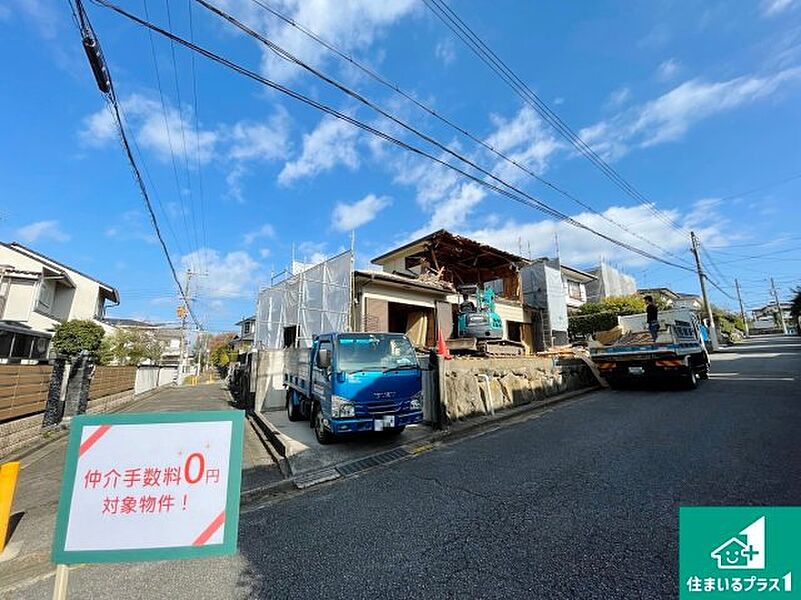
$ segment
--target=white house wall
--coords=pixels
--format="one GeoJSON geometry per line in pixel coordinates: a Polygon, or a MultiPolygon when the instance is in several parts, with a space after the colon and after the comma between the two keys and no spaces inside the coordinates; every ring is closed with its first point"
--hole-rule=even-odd
{"type": "MultiPolygon", "coordinates": [[[[50,330],[59,322],[33,310],[38,294],[38,284],[34,285],[32,291],[30,286],[13,280],[4,316],[5,319],[25,321],[35,330],[44,331],[50,330]],[[21,318],[6,316],[11,314],[25,316],[21,318]],[[23,288],[23,292],[17,292],[14,288],[23,288]]],[[[97,282],[70,269],[58,267],[66,272],[75,285],[75,290],[57,289],[57,297],[67,291],[74,292],[67,316],[67,320],[78,319],[95,320],[100,287],[97,282]]],[[[42,272],[43,266],[49,266],[48,263],[37,260],[5,246],[0,246],[0,264],[13,265],[17,270],[42,272]]],[[[113,327],[100,322],[107,334],[114,331],[113,327]]]]}

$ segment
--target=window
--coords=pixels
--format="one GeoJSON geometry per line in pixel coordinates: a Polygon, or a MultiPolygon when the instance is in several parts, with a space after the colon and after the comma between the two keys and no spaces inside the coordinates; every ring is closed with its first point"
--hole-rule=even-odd
{"type": "Polygon", "coordinates": [[[39,294],[36,309],[41,312],[51,314],[52,312],[55,293],[56,282],[51,279],[43,279],[40,281],[39,294]]]}
{"type": "Polygon", "coordinates": [[[581,284],[577,282],[568,280],[567,282],[568,292],[568,296],[573,299],[577,300],[582,301],[581,284]]]}
{"type": "Polygon", "coordinates": [[[252,328],[252,324],[249,322],[245,322],[243,325],[243,335],[246,335],[250,333],[252,328]]]}
{"type": "Polygon", "coordinates": [[[299,329],[297,325],[293,325],[284,327],[283,332],[283,348],[290,348],[295,347],[298,335],[298,331],[299,329]]]}

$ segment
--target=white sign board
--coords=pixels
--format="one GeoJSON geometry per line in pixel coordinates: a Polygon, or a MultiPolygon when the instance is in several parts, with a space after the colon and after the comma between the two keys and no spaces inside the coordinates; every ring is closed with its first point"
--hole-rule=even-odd
{"type": "Polygon", "coordinates": [[[131,414],[79,417],[73,421],[53,551],[55,563],[90,562],[176,558],[235,552],[241,473],[243,414],[240,410],[214,412],[131,414]]]}

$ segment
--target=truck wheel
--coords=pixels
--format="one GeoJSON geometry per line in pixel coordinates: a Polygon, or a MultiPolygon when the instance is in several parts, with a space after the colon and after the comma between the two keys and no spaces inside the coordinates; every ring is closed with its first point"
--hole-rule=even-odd
{"type": "Polygon", "coordinates": [[[333,434],[325,428],[322,412],[319,407],[314,410],[313,417],[315,436],[318,442],[322,445],[330,444],[333,440],[333,434]]]}
{"type": "Polygon", "coordinates": [[[705,365],[699,372],[698,375],[699,379],[708,380],[710,371],[709,369],[709,365],[705,365]]]}
{"type": "Polygon", "coordinates": [[[288,389],[286,396],[286,408],[287,416],[290,421],[297,421],[301,419],[301,413],[300,408],[295,405],[292,400],[292,397],[294,393],[292,389],[288,389]]]}
{"type": "Polygon", "coordinates": [[[688,389],[693,390],[698,387],[698,377],[694,368],[690,367],[689,366],[688,373],[685,377],[685,382],[688,389]]]}

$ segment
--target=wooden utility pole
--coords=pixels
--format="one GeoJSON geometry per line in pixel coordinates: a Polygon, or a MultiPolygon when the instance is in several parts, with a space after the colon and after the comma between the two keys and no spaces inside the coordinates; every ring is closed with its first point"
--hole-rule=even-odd
{"type": "Polygon", "coordinates": [[[788,331],[779,299],[772,276],[770,279],[772,292],[782,328],[783,334],[787,335],[788,331]]]}
{"type": "Polygon", "coordinates": [[[745,336],[750,338],[750,335],[748,323],[744,309],[738,279],[735,278],[735,285],[740,311],[741,317],[743,321],[745,329],[745,336]]]}
{"type": "Polygon", "coordinates": [[[720,347],[713,315],[711,305],[708,298],[706,287],[705,275],[702,266],[699,255],[697,238],[693,230],[691,232],[692,250],[695,260],[701,288],[702,296],[709,323],[708,327],[710,339],[713,351],[718,351],[720,347]]]}

